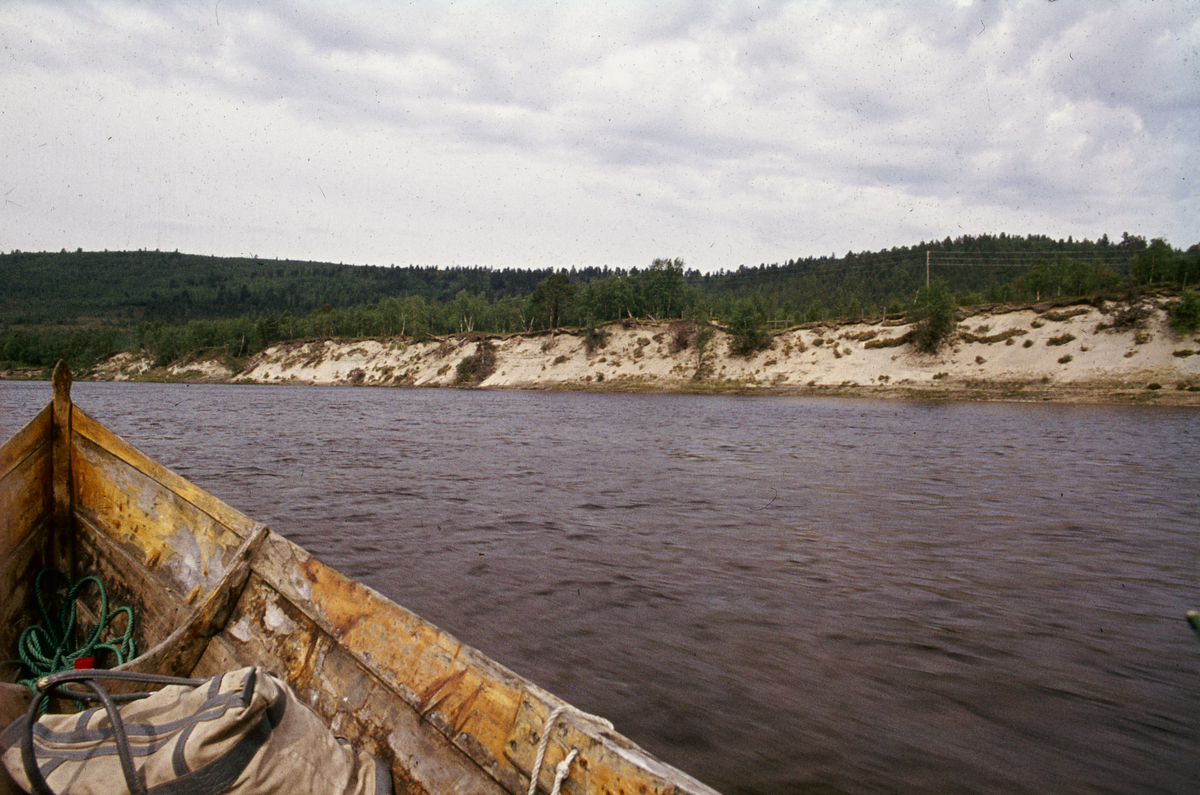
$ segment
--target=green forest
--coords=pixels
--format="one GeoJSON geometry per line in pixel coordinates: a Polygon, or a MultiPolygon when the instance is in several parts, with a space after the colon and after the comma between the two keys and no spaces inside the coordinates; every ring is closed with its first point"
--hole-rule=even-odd
{"type": "Polygon", "coordinates": [[[236,363],[272,344],[286,340],[329,337],[439,336],[462,333],[509,333],[561,327],[584,328],[623,318],[693,318],[758,329],[821,321],[875,317],[909,311],[927,282],[942,285],[958,306],[1067,297],[1122,296],[1147,286],[1188,289],[1200,282],[1200,244],[1181,251],[1164,240],[1125,235],[1119,240],[1055,240],[1045,236],[962,236],[873,252],[834,254],[701,274],[679,258],[655,258],[643,268],[567,267],[556,269],[351,265],[299,261],[217,257],[157,251],[0,253],[0,368],[48,368],[61,357],[79,369],[120,351],[147,352],[161,365],[189,355],[221,355],[236,363]]]}

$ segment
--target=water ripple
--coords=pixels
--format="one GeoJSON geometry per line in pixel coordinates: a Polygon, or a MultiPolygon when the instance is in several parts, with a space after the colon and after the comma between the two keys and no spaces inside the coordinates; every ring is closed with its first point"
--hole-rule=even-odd
{"type": "MultiPolygon", "coordinates": [[[[134,443],[241,509],[582,708],[602,714],[655,753],[728,793],[1023,792],[1186,792],[1200,780],[1199,646],[1181,616],[1200,601],[1200,497],[1193,472],[1200,431],[1195,411],[1124,408],[704,397],[78,383],[76,401],[134,443]]],[[[0,426],[6,436],[49,399],[44,384],[2,384],[0,426]]]]}

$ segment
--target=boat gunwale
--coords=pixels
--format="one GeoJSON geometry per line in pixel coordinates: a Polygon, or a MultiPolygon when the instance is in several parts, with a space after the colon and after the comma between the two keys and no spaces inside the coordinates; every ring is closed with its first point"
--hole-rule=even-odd
{"type": "Polygon", "coordinates": [[[53,404],[48,404],[0,446],[0,479],[7,477],[43,447],[48,447],[51,443],[51,433],[53,426],[53,404]]]}
{"type": "Polygon", "coordinates": [[[78,406],[73,404],[72,419],[72,432],[87,440],[193,506],[243,540],[263,525],[141,451],[125,439],[109,429],[78,406]]]}

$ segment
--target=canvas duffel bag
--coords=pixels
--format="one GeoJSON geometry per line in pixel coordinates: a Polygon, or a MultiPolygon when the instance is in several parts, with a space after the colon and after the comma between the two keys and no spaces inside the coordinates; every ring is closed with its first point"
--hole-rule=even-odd
{"type": "Polygon", "coordinates": [[[176,795],[347,793],[358,795],[384,795],[393,791],[390,773],[373,755],[355,750],[335,737],[323,721],[280,680],[256,667],[247,667],[205,680],[186,680],[110,671],[70,671],[43,678],[27,713],[0,733],[4,764],[15,781],[29,792],[80,795],[114,795],[118,793],[176,795]],[[66,682],[81,682],[91,690],[81,695],[101,705],[75,714],[38,715],[39,703],[50,694],[63,695],[66,682]],[[169,684],[150,694],[109,695],[101,682],[131,677],[169,684]]]}

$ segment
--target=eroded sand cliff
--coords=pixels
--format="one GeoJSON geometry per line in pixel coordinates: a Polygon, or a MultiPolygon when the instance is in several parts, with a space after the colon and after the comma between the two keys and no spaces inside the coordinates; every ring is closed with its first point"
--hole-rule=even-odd
{"type": "MultiPolygon", "coordinates": [[[[773,333],[769,347],[747,358],[730,353],[731,337],[716,327],[705,342],[701,326],[679,322],[624,322],[603,327],[603,341],[589,347],[581,331],[500,336],[465,335],[419,342],[407,338],[297,341],[272,346],[248,361],[236,375],[217,360],[178,363],[158,375],[169,378],[278,384],[346,384],[412,386],[470,385],[486,388],[712,391],[1051,400],[1129,400],[1200,405],[1200,338],[1179,334],[1170,329],[1162,302],[1145,301],[1141,320],[1129,323],[1125,305],[998,307],[961,319],[951,340],[937,354],[921,354],[910,344],[894,344],[910,327],[897,321],[807,325],[773,333]],[[482,368],[460,365],[483,352],[482,368]]],[[[148,362],[124,355],[97,369],[94,378],[142,378],[151,373],[148,362]]]]}

